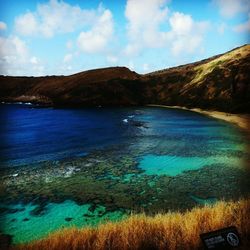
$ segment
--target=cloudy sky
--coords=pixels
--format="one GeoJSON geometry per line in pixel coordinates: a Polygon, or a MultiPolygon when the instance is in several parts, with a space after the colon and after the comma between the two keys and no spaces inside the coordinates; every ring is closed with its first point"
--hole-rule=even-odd
{"type": "Polygon", "coordinates": [[[125,66],[140,73],[145,73],[203,59],[216,54],[225,52],[233,48],[250,42],[250,0],[126,0],[32,0],[0,0],[0,74],[9,75],[67,75],[89,69],[113,66],[125,66]]]}

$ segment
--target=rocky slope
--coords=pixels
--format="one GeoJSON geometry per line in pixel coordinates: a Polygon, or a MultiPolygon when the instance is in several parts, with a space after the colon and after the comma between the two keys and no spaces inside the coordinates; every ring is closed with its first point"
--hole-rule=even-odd
{"type": "Polygon", "coordinates": [[[249,113],[250,109],[250,45],[246,45],[223,54],[212,57],[198,62],[154,72],[144,75],[138,74],[124,67],[116,67],[91,70],[68,76],[25,77],[20,77],[0,76],[0,101],[5,102],[30,102],[44,105],[67,106],[119,106],[152,104],[173,105],[211,109],[230,112],[245,112],[249,113]]]}

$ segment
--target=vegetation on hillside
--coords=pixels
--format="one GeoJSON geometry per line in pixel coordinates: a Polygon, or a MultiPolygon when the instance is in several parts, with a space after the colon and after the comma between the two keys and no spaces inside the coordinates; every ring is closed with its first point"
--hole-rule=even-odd
{"type": "Polygon", "coordinates": [[[136,215],[132,215],[128,218],[120,222],[114,223],[109,222],[96,228],[90,228],[78,229],[74,228],[61,230],[48,236],[47,238],[27,244],[14,246],[11,250],[42,250],[46,249],[55,250],[75,250],[79,249],[90,250],[152,250],[157,249],[161,250],[186,249],[202,249],[202,245],[199,234],[231,226],[236,226],[241,236],[242,241],[242,245],[240,249],[250,249],[250,199],[234,202],[219,202],[212,206],[206,206],[202,208],[195,208],[184,213],[174,213],[158,214],[153,217],[150,217],[143,214],[136,215]]]}

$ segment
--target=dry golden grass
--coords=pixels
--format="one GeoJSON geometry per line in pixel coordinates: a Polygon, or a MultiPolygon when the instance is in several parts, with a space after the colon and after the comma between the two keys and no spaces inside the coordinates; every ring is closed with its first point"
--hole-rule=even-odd
{"type": "Polygon", "coordinates": [[[213,206],[208,206],[201,208],[196,208],[185,213],[173,213],[159,214],[153,217],[145,216],[144,214],[138,215],[133,215],[126,219],[120,222],[103,224],[96,228],[75,229],[75,228],[62,230],[52,234],[44,239],[25,245],[14,246],[13,249],[26,250],[72,250],[84,249],[87,250],[102,250],[106,249],[123,250],[136,250],[140,249],[144,250],[165,249],[201,249],[202,246],[199,234],[233,225],[238,229],[244,244],[241,249],[250,249],[250,199],[236,202],[220,202],[213,206]]]}
{"type": "Polygon", "coordinates": [[[220,67],[224,67],[225,63],[232,62],[236,60],[237,59],[243,58],[249,56],[250,52],[250,45],[248,45],[235,50],[231,51],[215,59],[197,66],[194,68],[197,72],[196,76],[193,79],[190,83],[186,84],[184,88],[188,88],[192,85],[196,85],[202,83],[205,78],[213,71],[216,66],[220,65],[220,67]]]}

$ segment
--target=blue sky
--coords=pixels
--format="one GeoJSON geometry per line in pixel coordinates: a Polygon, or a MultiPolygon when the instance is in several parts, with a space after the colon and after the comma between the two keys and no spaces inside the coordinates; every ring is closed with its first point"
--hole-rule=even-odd
{"type": "Polygon", "coordinates": [[[0,0],[0,74],[7,75],[67,75],[86,70],[95,68],[115,66],[126,66],[139,73],[143,73],[200,60],[216,54],[225,52],[233,48],[250,42],[250,1],[246,0],[121,0],[93,0],[89,1],[83,0],[79,1],[73,0],[10,0],[6,1],[0,0]]]}

